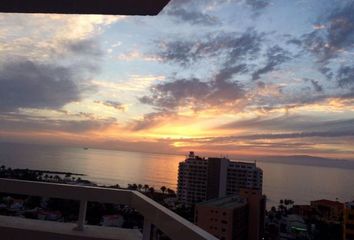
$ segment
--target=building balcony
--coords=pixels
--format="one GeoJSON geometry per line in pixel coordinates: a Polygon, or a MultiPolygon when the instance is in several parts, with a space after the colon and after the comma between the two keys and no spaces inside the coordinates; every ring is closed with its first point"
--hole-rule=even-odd
{"type": "Polygon", "coordinates": [[[72,185],[36,182],[7,179],[0,179],[0,192],[4,193],[56,198],[80,201],[79,219],[77,223],[66,223],[36,220],[14,217],[0,216],[0,233],[1,239],[9,239],[13,240],[31,239],[42,240],[40,239],[61,240],[137,240],[151,240],[153,227],[160,230],[173,240],[218,240],[216,238],[205,231],[169,210],[143,194],[136,191],[72,185]],[[142,233],[138,230],[85,225],[87,203],[88,201],[105,203],[120,204],[126,205],[136,210],[144,216],[144,225],[142,233]]]}

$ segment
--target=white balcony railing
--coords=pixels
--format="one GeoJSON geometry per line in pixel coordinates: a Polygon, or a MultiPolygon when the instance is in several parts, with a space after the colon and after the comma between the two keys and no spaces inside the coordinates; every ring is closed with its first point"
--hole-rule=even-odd
{"type": "MultiPolygon", "coordinates": [[[[35,182],[7,179],[0,179],[0,192],[4,193],[21,194],[25,195],[47,197],[75,200],[80,201],[80,206],[79,219],[76,227],[72,231],[78,230],[85,232],[85,221],[87,202],[90,201],[105,203],[122,204],[127,205],[135,209],[144,216],[144,226],[142,240],[150,240],[151,232],[151,226],[154,225],[163,232],[170,238],[174,240],[218,240],[216,238],[200,228],[186,220],[144,195],[136,191],[103,188],[49,183],[35,182]]],[[[117,236],[117,239],[125,240],[124,236],[117,236]]],[[[20,221],[35,221],[31,220],[24,219],[20,221]]],[[[66,224],[64,223],[54,223],[57,224],[66,224]]],[[[105,227],[98,227],[103,229],[105,227]]],[[[32,239],[30,236],[28,239],[32,239]]]]}

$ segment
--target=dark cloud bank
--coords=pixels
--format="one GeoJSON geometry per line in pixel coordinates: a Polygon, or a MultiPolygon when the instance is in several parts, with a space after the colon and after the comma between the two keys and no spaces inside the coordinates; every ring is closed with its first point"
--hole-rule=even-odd
{"type": "Polygon", "coordinates": [[[320,30],[315,30],[308,34],[303,37],[303,44],[312,52],[318,57],[318,61],[326,64],[333,58],[337,57],[341,50],[345,50],[353,47],[354,37],[354,2],[350,1],[343,1],[339,6],[325,15],[324,19],[320,19],[318,20],[324,23],[325,28],[320,30]]]}
{"type": "Polygon", "coordinates": [[[59,66],[52,64],[37,63],[29,60],[20,60],[9,62],[0,67],[0,111],[14,111],[19,108],[47,108],[56,109],[60,108],[66,104],[80,99],[80,90],[75,82],[76,76],[75,70],[68,67],[59,66]]]}
{"type": "Polygon", "coordinates": [[[45,61],[36,60],[10,56],[5,56],[4,61],[0,65],[0,130],[5,131],[56,131],[79,132],[88,131],[94,129],[100,129],[112,124],[112,120],[108,119],[102,120],[94,120],[91,115],[83,113],[71,117],[77,117],[85,119],[80,121],[68,120],[55,120],[42,117],[36,117],[21,113],[20,109],[47,109],[62,112],[60,113],[67,114],[67,112],[62,110],[62,107],[73,102],[80,101],[85,93],[94,89],[86,80],[98,71],[97,62],[103,53],[96,39],[86,39],[82,40],[67,42],[61,44],[62,49],[59,56],[56,55],[45,61]],[[74,60],[69,63],[64,64],[58,61],[67,59],[74,60]]]}
{"type": "Polygon", "coordinates": [[[222,32],[214,34],[210,34],[203,37],[203,40],[180,40],[162,41],[160,44],[160,50],[158,53],[159,57],[164,61],[180,64],[182,66],[189,66],[194,63],[200,61],[200,59],[214,57],[222,55],[225,55],[225,60],[223,65],[229,66],[244,60],[251,60],[255,58],[260,51],[262,41],[264,36],[251,29],[248,30],[248,31],[242,34],[235,32],[230,32],[228,33],[222,32]]]}
{"type": "Polygon", "coordinates": [[[179,40],[162,43],[162,50],[158,54],[164,61],[176,63],[182,66],[188,66],[202,58],[215,57],[222,55],[226,56],[222,66],[216,74],[209,79],[203,80],[196,78],[180,78],[172,79],[172,81],[161,83],[151,87],[151,94],[138,99],[143,103],[152,105],[161,110],[171,109],[175,109],[180,106],[189,106],[196,110],[204,109],[207,107],[223,106],[227,105],[232,106],[239,100],[243,98],[245,94],[244,88],[240,82],[233,79],[234,75],[249,72],[248,65],[240,62],[254,59],[260,51],[260,47],[263,36],[250,29],[247,33],[242,34],[230,33],[221,33],[207,36],[203,41],[189,41],[179,40]]]}
{"type": "Polygon", "coordinates": [[[218,80],[216,79],[210,82],[203,82],[198,79],[179,79],[172,82],[160,84],[155,86],[151,89],[152,93],[151,96],[147,96],[140,98],[140,102],[155,106],[162,110],[167,109],[174,109],[181,106],[190,106],[196,110],[204,109],[208,107],[223,105],[227,103],[231,103],[243,97],[244,93],[241,85],[237,82],[233,82],[222,80],[218,80]]]}
{"type": "Polygon", "coordinates": [[[18,132],[22,133],[27,132],[69,132],[75,134],[91,131],[98,131],[103,130],[114,124],[115,124],[116,119],[97,119],[75,120],[55,120],[48,118],[42,117],[32,117],[27,115],[21,114],[0,114],[0,130],[7,132],[18,132]]]}
{"type": "Polygon", "coordinates": [[[18,57],[7,56],[7,61],[0,65],[0,111],[15,111],[20,108],[37,108],[58,109],[71,102],[80,101],[83,89],[80,84],[84,82],[88,76],[90,76],[98,71],[98,67],[92,67],[103,53],[96,39],[85,39],[63,43],[61,46],[67,54],[59,57],[62,59],[71,58],[73,53],[76,57],[84,56],[85,58],[78,61],[65,64],[60,63],[57,58],[59,56],[53,56],[45,62],[18,57]]]}

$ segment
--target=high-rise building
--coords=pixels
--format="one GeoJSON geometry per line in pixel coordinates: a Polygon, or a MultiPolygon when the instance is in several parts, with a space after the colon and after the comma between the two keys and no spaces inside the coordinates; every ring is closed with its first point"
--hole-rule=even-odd
{"type": "Polygon", "coordinates": [[[343,239],[346,240],[354,240],[354,201],[353,201],[345,204],[344,210],[343,233],[343,239]]]}
{"type": "Polygon", "coordinates": [[[179,163],[178,181],[177,196],[180,202],[189,205],[215,198],[217,198],[238,193],[243,188],[248,189],[259,190],[262,194],[262,188],[263,174],[261,169],[256,167],[256,163],[234,162],[226,158],[202,158],[195,155],[192,151],[189,155],[184,162],[179,163]]]}
{"type": "Polygon", "coordinates": [[[265,206],[265,197],[257,190],[241,189],[240,194],[213,199],[201,203],[197,203],[195,209],[195,224],[222,240],[260,240],[263,235],[265,206]]]}

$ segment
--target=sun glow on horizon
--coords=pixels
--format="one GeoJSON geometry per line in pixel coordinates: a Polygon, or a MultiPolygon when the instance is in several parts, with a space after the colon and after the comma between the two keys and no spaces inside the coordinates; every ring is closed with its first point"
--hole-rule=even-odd
{"type": "Polygon", "coordinates": [[[354,48],[349,39],[354,36],[353,19],[354,4],[346,0],[335,6],[330,0],[300,1],[290,1],[286,4],[275,1],[270,4],[255,4],[250,1],[222,1],[215,6],[216,1],[187,1],[171,1],[164,13],[154,17],[127,17],[0,14],[0,140],[95,146],[102,148],[181,153],[192,148],[202,152],[248,155],[289,155],[298,154],[340,158],[354,158],[354,130],[354,48]],[[237,16],[230,12],[240,12],[237,16]]]}

